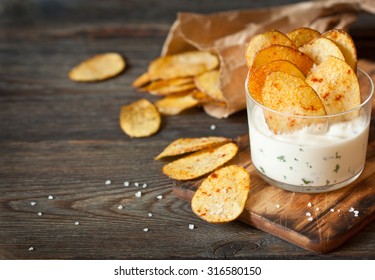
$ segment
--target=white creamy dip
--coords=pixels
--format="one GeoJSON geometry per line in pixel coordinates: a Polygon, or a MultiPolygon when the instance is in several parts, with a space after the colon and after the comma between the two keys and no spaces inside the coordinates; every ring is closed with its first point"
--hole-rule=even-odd
{"type": "Polygon", "coordinates": [[[266,123],[261,106],[254,106],[249,122],[252,161],[257,170],[267,177],[283,184],[298,186],[298,188],[316,188],[322,190],[329,187],[349,180],[358,177],[364,167],[367,147],[369,128],[369,123],[364,112],[351,121],[328,124],[324,127],[319,127],[318,133],[315,127],[307,127],[301,130],[288,134],[280,134],[276,135],[271,132],[266,123]]]}

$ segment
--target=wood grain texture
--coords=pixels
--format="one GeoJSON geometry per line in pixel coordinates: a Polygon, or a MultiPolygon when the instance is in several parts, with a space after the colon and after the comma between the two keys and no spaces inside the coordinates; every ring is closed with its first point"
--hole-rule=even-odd
{"type": "MultiPolygon", "coordinates": [[[[152,160],[167,144],[178,137],[213,136],[236,137],[247,133],[246,112],[242,111],[224,120],[217,120],[208,116],[200,109],[193,109],[181,115],[163,118],[162,130],[154,136],[144,139],[132,139],[123,134],[119,126],[118,119],[120,107],[142,97],[154,98],[131,88],[132,81],[146,69],[149,62],[159,55],[169,28],[179,11],[212,12],[231,9],[263,7],[298,1],[243,1],[239,0],[175,1],[141,1],[99,0],[92,1],[34,0],[29,1],[5,0],[0,3],[0,259],[201,259],[205,258],[270,259],[312,259],[375,258],[375,224],[371,223],[337,250],[323,255],[304,250],[277,237],[240,222],[223,225],[209,225],[192,214],[189,203],[177,199],[172,190],[173,181],[163,175],[161,169],[164,162],[152,160]],[[101,83],[80,84],[68,80],[67,73],[72,67],[87,57],[106,51],[117,51],[125,57],[128,67],[120,76],[101,83]],[[187,229],[190,222],[197,227],[193,230],[187,229]],[[136,191],[143,191],[140,199],[135,196],[136,191]],[[210,130],[210,124],[216,124],[216,130],[210,130]],[[130,187],[124,187],[124,181],[130,181],[130,187]],[[157,195],[163,195],[163,200],[156,199],[157,195]],[[109,186],[105,184],[106,180],[113,181],[109,186]],[[149,228],[149,232],[142,232],[145,227],[149,228]],[[142,183],[148,183],[144,190],[142,183]],[[55,198],[48,200],[50,194],[55,198]]],[[[365,17],[353,26],[351,32],[358,46],[358,55],[374,63],[375,21],[371,18],[365,17]]]]}

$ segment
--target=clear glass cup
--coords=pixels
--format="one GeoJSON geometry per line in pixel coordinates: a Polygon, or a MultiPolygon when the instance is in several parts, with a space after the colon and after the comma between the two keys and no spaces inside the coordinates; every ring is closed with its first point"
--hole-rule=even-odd
{"type": "Polygon", "coordinates": [[[374,90],[374,85],[369,75],[359,68],[357,75],[359,80],[362,102],[359,106],[349,111],[338,114],[317,117],[307,116],[301,116],[278,112],[264,106],[253,99],[248,91],[247,80],[245,85],[246,91],[247,109],[252,163],[262,178],[272,185],[289,191],[307,193],[318,193],[332,191],[346,186],[358,178],[363,170],[365,165],[372,106],[372,98],[374,90]],[[292,132],[274,134],[267,125],[266,118],[276,119],[280,122],[294,120],[299,128],[292,132]]]}

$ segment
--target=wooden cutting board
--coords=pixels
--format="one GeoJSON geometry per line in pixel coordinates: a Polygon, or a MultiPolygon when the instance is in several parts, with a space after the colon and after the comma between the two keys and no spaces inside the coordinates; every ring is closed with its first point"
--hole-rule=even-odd
{"type": "MultiPolygon", "coordinates": [[[[322,253],[330,251],[338,247],[372,221],[375,217],[375,123],[371,128],[366,164],[364,171],[354,183],[340,190],[319,194],[305,194],[286,191],[270,185],[260,178],[251,163],[249,140],[247,135],[238,138],[239,153],[231,163],[241,165],[249,171],[251,179],[251,190],[245,208],[239,220],[290,242],[306,249],[322,253]]],[[[175,182],[173,188],[175,194],[182,199],[190,200],[201,180],[185,182],[175,182]]]]}

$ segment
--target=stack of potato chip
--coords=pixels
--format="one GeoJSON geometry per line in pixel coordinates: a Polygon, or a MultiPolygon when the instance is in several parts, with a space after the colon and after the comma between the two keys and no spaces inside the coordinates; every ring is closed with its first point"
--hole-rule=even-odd
{"type": "MultiPolygon", "coordinates": [[[[320,116],[344,112],[359,106],[361,102],[359,85],[356,73],[357,61],[356,49],[352,39],[349,34],[342,30],[331,30],[321,35],[318,31],[308,28],[299,28],[285,34],[277,30],[271,30],[253,37],[248,44],[246,51],[246,60],[249,70],[247,83],[248,91],[256,102],[274,110],[290,114],[304,116],[320,116]]],[[[266,114],[266,120],[269,127],[274,133],[281,133],[290,132],[309,124],[305,121],[291,117],[282,119],[274,115],[272,116],[266,114]]]]}

